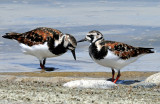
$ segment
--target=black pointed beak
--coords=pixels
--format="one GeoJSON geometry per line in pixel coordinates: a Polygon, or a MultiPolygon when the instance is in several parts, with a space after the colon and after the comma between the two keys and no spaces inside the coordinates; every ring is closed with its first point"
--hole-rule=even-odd
{"type": "Polygon", "coordinates": [[[88,40],[85,38],[76,42],[83,42],[88,40]]]}
{"type": "Polygon", "coordinates": [[[71,50],[73,56],[76,61],[76,58],[75,49],[73,50],[71,50]]]}

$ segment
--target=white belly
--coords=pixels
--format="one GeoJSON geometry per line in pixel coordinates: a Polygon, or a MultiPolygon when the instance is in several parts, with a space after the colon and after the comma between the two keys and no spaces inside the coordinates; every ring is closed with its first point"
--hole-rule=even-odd
{"type": "Polygon", "coordinates": [[[21,43],[20,45],[22,49],[23,53],[35,56],[36,57],[41,60],[42,59],[51,57],[55,57],[59,55],[56,55],[50,52],[47,45],[47,42],[46,42],[43,44],[35,45],[31,46],[31,47],[21,43]]]}
{"type": "Polygon", "coordinates": [[[143,55],[140,55],[136,57],[132,57],[129,59],[125,60],[121,59],[117,56],[112,53],[114,52],[108,51],[108,53],[106,57],[103,58],[105,59],[97,60],[96,60],[92,57],[93,60],[97,63],[103,66],[113,68],[119,70],[129,64],[135,61],[141,56],[143,55]]]}

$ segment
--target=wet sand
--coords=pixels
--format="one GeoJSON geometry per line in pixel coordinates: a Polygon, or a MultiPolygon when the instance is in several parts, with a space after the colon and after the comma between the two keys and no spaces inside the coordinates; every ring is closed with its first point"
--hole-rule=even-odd
{"type": "MultiPolygon", "coordinates": [[[[122,84],[117,84],[118,86],[116,88],[112,89],[89,89],[75,88],[71,88],[63,87],[64,83],[72,80],[83,79],[107,79],[111,77],[111,73],[107,72],[48,72],[44,73],[34,72],[22,72],[18,73],[0,73],[1,78],[0,81],[0,104],[30,104],[28,103],[37,104],[37,103],[44,104],[48,103],[69,104],[100,104],[98,103],[105,104],[118,104],[116,103],[129,104],[131,103],[136,104],[144,104],[142,103],[149,104],[158,104],[160,100],[160,86],[158,86],[150,88],[141,88],[143,87],[134,88],[132,83],[128,85],[122,84]]],[[[122,72],[122,76],[120,80],[138,80],[140,81],[157,72],[122,72]]]]}
{"type": "MultiPolygon", "coordinates": [[[[111,72],[49,72],[41,73],[37,71],[38,72],[12,72],[0,73],[0,75],[8,75],[21,76],[36,77],[85,77],[100,78],[111,78],[112,74],[111,72]]],[[[121,76],[120,79],[123,80],[125,79],[126,80],[130,79],[135,80],[143,80],[147,77],[151,75],[157,73],[155,72],[145,72],[131,71],[127,71],[125,72],[121,72],[121,76]]]]}

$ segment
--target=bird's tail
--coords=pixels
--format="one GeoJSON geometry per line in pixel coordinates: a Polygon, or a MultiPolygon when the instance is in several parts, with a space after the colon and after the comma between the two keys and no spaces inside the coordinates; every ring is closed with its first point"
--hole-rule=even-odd
{"type": "Polygon", "coordinates": [[[12,39],[17,39],[18,38],[20,34],[18,33],[13,32],[9,33],[5,33],[7,34],[2,36],[3,38],[12,39]]]}
{"type": "Polygon", "coordinates": [[[140,51],[143,53],[153,53],[155,52],[151,50],[155,48],[147,48],[139,47],[140,51]]]}

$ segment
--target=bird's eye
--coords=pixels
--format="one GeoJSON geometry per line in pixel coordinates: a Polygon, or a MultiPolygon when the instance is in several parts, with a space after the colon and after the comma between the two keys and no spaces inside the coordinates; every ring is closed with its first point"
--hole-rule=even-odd
{"type": "Polygon", "coordinates": [[[87,35],[87,37],[93,38],[93,35],[87,35]]]}

